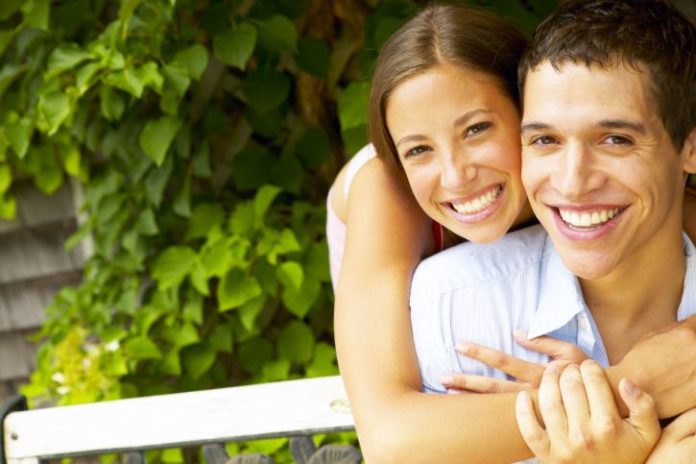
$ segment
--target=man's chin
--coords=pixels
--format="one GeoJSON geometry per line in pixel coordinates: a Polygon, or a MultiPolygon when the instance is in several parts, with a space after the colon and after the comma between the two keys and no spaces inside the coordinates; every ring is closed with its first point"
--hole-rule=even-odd
{"type": "Polygon", "coordinates": [[[561,259],[570,272],[577,276],[580,279],[589,281],[602,279],[612,273],[616,266],[616,260],[611,258],[606,251],[575,250],[557,249],[561,259]]]}

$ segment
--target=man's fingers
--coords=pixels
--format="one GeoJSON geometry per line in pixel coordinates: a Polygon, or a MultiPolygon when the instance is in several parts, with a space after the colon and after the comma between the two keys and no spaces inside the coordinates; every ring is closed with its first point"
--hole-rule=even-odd
{"type": "Polygon", "coordinates": [[[664,438],[670,437],[669,438],[675,441],[679,441],[692,436],[696,436],[696,408],[688,410],[680,415],[662,431],[664,438]]]}
{"type": "Polygon", "coordinates": [[[543,367],[537,364],[528,362],[498,350],[473,343],[465,342],[456,344],[456,350],[460,353],[468,357],[479,361],[497,370],[521,380],[538,379],[543,371],[543,367]]]}
{"type": "MultiPolygon", "coordinates": [[[[622,378],[619,383],[619,394],[629,410],[629,417],[626,419],[644,439],[647,443],[654,443],[659,437],[661,432],[656,409],[655,404],[651,396],[641,390],[627,378],[622,378]]],[[[696,416],[690,423],[693,431],[696,424],[696,416]]]]}
{"type": "Polygon", "coordinates": [[[539,423],[538,419],[535,413],[531,397],[525,390],[518,394],[516,401],[516,417],[520,433],[532,452],[537,456],[543,456],[547,454],[550,446],[548,435],[539,423]]]}
{"type": "Polygon", "coordinates": [[[579,364],[588,357],[576,345],[546,336],[541,336],[531,339],[527,339],[526,333],[521,331],[513,331],[513,339],[521,346],[527,349],[545,354],[554,359],[564,360],[572,363],[579,364]]]}
{"type": "Polygon", "coordinates": [[[449,375],[445,376],[440,379],[441,383],[448,389],[460,390],[473,393],[491,393],[518,392],[528,387],[526,384],[514,382],[502,379],[493,378],[469,374],[454,373],[449,375]]]}

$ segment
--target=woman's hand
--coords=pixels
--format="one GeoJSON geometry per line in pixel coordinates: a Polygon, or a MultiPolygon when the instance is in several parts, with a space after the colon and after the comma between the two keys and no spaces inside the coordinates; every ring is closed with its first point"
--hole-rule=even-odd
{"type": "Polygon", "coordinates": [[[648,464],[663,464],[696,462],[696,407],[682,414],[663,430],[661,437],[647,461],[648,464]]]}
{"type": "MultiPolygon", "coordinates": [[[[498,350],[473,343],[459,343],[456,348],[458,352],[470,358],[474,359],[515,378],[515,381],[494,378],[460,373],[453,373],[440,379],[444,386],[452,393],[466,392],[477,393],[490,393],[513,392],[538,387],[547,364],[539,364],[526,361],[498,350]]],[[[541,336],[530,340],[526,339],[526,334],[515,331],[514,338],[517,343],[527,349],[548,355],[560,370],[570,364],[579,364],[588,357],[576,345],[545,336],[541,336]]]]}
{"type": "Polygon", "coordinates": [[[628,407],[631,415],[626,419],[621,418],[616,407],[611,389],[603,369],[595,361],[584,361],[581,366],[569,365],[560,375],[554,363],[550,365],[544,373],[539,390],[538,404],[545,427],[539,422],[530,395],[525,391],[519,393],[516,408],[516,415],[520,431],[528,446],[542,462],[567,463],[640,463],[645,461],[660,435],[660,428],[652,398],[625,378],[621,380],[619,389],[621,397],[628,407]]]}

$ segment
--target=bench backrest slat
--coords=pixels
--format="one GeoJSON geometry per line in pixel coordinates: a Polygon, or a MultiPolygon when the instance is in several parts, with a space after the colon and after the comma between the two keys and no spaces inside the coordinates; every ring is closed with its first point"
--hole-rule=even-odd
{"type": "Polygon", "coordinates": [[[346,396],[340,377],[335,376],[211,390],[17,412],[10,414],[5,421],[5,439],[7,459],[39,457],[47,458],[203,444],[207,443],[352,430],[354,426],[352,417],[346,407],[346,396]]]}

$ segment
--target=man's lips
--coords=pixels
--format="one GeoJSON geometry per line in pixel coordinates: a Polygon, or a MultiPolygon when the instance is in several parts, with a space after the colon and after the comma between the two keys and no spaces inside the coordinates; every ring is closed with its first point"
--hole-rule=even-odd
{"type": "Polygon", "coordinates": [[[602,205],[546,205],[552,210],[555,223],[558,227],[559,231],[569,239],[578,240],[593,240],[601,237],[615,227],[621,217],[628,207],[627,205],[606,204],[602,205]]]}

